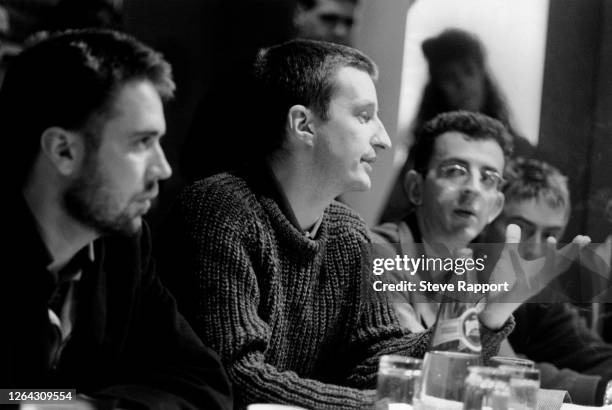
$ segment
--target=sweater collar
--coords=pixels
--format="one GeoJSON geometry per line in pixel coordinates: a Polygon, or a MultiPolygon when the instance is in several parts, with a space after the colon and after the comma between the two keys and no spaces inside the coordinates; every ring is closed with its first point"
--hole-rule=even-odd
{"type": "Polygon", "coordinates": [[[283,214],[297,230],[301,232],[309,239],[315,239],[322,222],[323,216],[322,214],[310,230],[302,230],[300,225],[288,199],[280,183],[274,174],[270,166],[265,162],[256,167],[255,172],[256,177],[252,179],[258,190],[268,196],[278,204],[279,208],[283,214]]]}

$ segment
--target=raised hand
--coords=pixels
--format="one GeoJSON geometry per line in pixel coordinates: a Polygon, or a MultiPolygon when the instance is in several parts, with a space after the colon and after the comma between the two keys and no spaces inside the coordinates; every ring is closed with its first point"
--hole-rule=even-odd
{"type": "Polygon", "coordinates": [[[489,283],[508,283],[507,290],[487,294],[487,304],[480,316],[482,322],[488,327],[494,329],[501,327],[512,313],[523,303],[540,292],[554,279],[569,268],[572,262],[577,259],[582,248],[590,243],[590,237],[580,235],[575,237],[572,242],[560,249],[556,250],[556,240],[550,236],[547,240],[545,256],[534,260],[526,260],[521,257],[518,251],[521,235],[520,227],[514,224],[509,224],[506,229],[506,243],[489,279],[489,283]]]}

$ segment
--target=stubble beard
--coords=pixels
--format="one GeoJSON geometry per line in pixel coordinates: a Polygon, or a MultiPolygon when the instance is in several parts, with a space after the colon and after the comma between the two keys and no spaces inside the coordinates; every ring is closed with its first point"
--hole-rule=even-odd
{"type": "Polygon", "coordinates": [[[107,181],[101,171],[96,157],[90,156],[85,160],[85,166],[80,176],[68,187],[63,196],[64,205],[69,215],[81,223],[93,229],[101,235],[107,235],[118,234],[131,236],[138,232],[142,223],[141,216],[130,216],[126,207],[121,209],[108,185],[107,181]]]}

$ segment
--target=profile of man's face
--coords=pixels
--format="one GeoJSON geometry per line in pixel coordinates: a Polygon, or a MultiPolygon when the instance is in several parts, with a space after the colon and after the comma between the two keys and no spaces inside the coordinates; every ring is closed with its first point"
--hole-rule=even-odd
{"type": "Polygon", "coordinates": [[[327,41],[347,45],[351,44],[352,30],[356,18],[357,2],[346,0],[315,0],[315,6],[308,10],[299,5],[294,18],[294,22],[298,37],[310,39],[327,41]]]}
{"type": "Polygon", "coordinates": [[[316,118],[313,122],[313,128],[317,138],[314,147],[314,155],[320,175],[327,185],[333,188],[337,195],[352,191],[362,191],[371,189],[370,176],[379,151],[391,147],[391,142],[383,124],[378,116],[378,102],[374,82],[367,72],[351,67],[341,67],[335,74],[335,90],[329,102],[326,119],[316,118]]]}
{"type": "Polygon", "coordinates": [[[160,139],[165,132],[165,122],[162,103],[159,94],[149,81],[136,81],[124,85],[116,96],[110,115],[105,121],[96,137],[100,140],[97,147],[87,149],[79,172],[64,194],[64,203],[68,211],[74,218],[101,233],[117,233],[132,234],[138,231],[142,222],[142,217],[149,209],[158,192],[158,181],[169,178],[171,174],[171,169],[160,146],[160,139]]]}
{"type": "Polygon", "coordinates": [[[424,235],[429,235],[440,240],[452,240],[466,245],[476,237],[501,211],[503,204],[503,195],[499,190],[499,182],[497,178],[502,175],[505,159],[501,146],[494,139],[471,139],[460,132],[450,131],[437,137],[428,170],[424,176],[418,176],[419,181],[418,189],[408,186],[414,201],[417,205],[417,214],[424,228],[424,235]]]}
{"type": "Polygon", "coordinates": [[[546,241],[548,237],[552,237],[559,241],[567,224],[568,214],[566,207],[562,206],[553,206],[541,198],[535,198],[520,200],[507,199],[502,214],[496,219],[491,228],[494,230],[496,241],[503,241],[505,229],[508,224],[517,224],[521,229],[521,242],[519,246],[519,252],[523,258],[530,260],[538,258],[544,255],[546,241]]]}

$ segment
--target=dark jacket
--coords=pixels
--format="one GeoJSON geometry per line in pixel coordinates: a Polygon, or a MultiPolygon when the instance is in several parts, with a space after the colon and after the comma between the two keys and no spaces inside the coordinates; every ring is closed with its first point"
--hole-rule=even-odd
{"type": "Polygon", "coordinates": [[[542,383],[550,387],[567,390],[575,403],[590,405],[601,405],[607,381],[612,379],[612,345],[606,343],[595,333],[589,329],[574,308],[567,304],[526,303],[515,312],[516,326],[514,331],[508,338],[515,352],[522,354],[537,362],[542,372],[542,383]]]}
{"type": "Polygon", "coordinates": [[[232,409],[230,385],[217,355],[203,345],[177,310],[174,299],[158,280],[152,259],[148,228],[144,224],[141,233],[132,237],[105,237],[94,242],[95,261],[84,268],[76,289],[77,314],[72,334],[55,368],[49,368],[48,340],[51,334],[48,312],[48,303],[57,281],[46,268],[50,261],[50,256],[39,234],[33,217],[21,195],[9,204],[11,224],[3,236],[11,240],[2,247],[2,270],[0,278],[0,320],[3,330],[0,339],[0,388],[53,388],[72,389],[125,408],[188,409],[232,409]]]}

